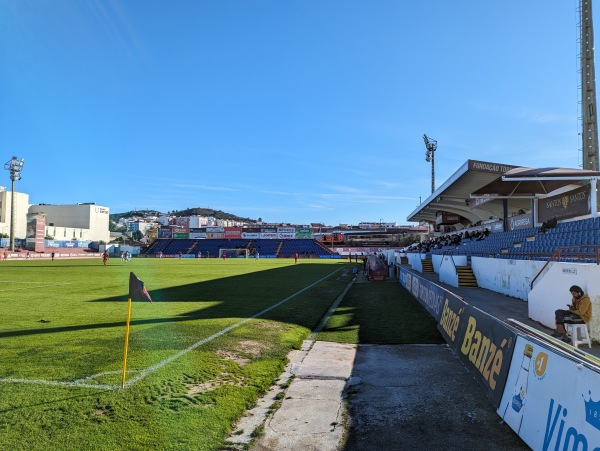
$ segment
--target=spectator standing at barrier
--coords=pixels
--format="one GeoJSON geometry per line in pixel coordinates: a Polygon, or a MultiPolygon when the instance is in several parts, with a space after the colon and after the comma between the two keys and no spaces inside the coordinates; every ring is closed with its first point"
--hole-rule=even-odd
{"type": "Polygon", "coordinates": [[[556,331],[551,335],[555,337],[560,337],[562,341],[570,344],[571,340],[567,335],[564,325],[565,323],[572,324],[584,324],[588,323],[592,316],[592,305],[589,296],[585,295],[581,287],[574,285],[569,288],[572,296],[571,304],[568,304],[568,310],[561,309],[555,310],[556,331]]]}
{"type": "Polygon", "coordinates": [[[179,260],[183,259],[182,258],[182,251],[179,251],[178,256],[179,254],[179,260]]]}

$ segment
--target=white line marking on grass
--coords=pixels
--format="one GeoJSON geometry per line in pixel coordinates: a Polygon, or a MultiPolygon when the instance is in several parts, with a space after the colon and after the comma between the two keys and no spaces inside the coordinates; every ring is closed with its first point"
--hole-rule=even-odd
{"type": "Polygon", "coordinates": [[[127,387],[134,384],[154,372],[160,369],[169,363],[184,355],[188,352],[210,341],[223,335],[232,330],[237,328],[254,319],[259,317],[273,309],[278,307],[301,293],[321,282],[342,269],[341,267],[326,276],[318,280],[293,294],[271,306],[252,316],[230,326],[202,340],[201,340],[168,358],[146,369],[141,371],[139,375],[135,376],[125,383],[127,387]]]}
{"type": "Polygon", "coordinates": [[[0,283],[21,284],[35,284],[47,286],[54,285],[68,285],[72,283],[70,282],[46,282],[24,281],[4,280],[0,280],[0,283]]]}
{"type": "Polygon", "coordinates": [[[48,385],[52,386],[73,387],[95,388],[99,389],[110,390],[114,390],[120,387],[113,385],[98,384],[94,384],[75,381],[71,382],[65,381],[37,380],[27,379],[22,379],[6,378],[4,379],[0,379],[0,383],[18,383],[29,384],[48,385]]]}
{"type": "Polygon", "coordinates": [[[8,281],[4,281],[0,280],[0,284],[6,284],[3,287],[3,292],[12,291],[18,291],[32,289],[37,289],[41,288],[59,286],[66,285],[70,285],[72,282],[42,282],[20,281],[14,281],[12,280],[8,281]]]}
{"type": "MultiPolygon", "coordinates": [[[[212,340],[219,337],[276,308],[331,276],[344,268],[340,268],[327,275],[284,299],[254,315],[225,328],[214,334],[197,342],[168,358],[146,369],[140,370],[128,370],[128,373],[135,372],[139,373],[126,382],[124,386],[128,387],[136,383],[187,353],[212,340]]],[[[121,385],[96,384],[84,382],[102,376],[117,373],[121,374],[121,370],[103,372],[73,381],[58,381],[6,378],[0,378],[0,383],[14,383],[35,384],[66,387],[75,387],[92,388],[108,390],[121,390],[121,385]]]]}

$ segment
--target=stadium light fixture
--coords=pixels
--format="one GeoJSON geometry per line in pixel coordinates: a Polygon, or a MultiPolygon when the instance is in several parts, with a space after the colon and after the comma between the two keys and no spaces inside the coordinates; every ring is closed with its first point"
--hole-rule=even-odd
{"type": "Polygon", "coordinates": [[[434,158],[434,154],[437,149],[437,141],[428,137],[424,133],[423,137],[426,147],[426,161],[431,163],[432,170],[431,183],[432,184],[431,189],[432,194],[435,190],[435,181],[434,158]]]}
{"type": "Polygon", "coordinates": [[[13,251],[15,250],[14,242],[15,238],[15,232],[14,234],[15,224],[16,207],[15,196],[15,181],[21,180],[21,173],[23,168],[24,162],[24,157],[20,160],[14,155],[11,160],[4,164],[4,168],[9,171],[10,175],[11,183],[11,208],[10,231],[10,250],[13,251]]]}

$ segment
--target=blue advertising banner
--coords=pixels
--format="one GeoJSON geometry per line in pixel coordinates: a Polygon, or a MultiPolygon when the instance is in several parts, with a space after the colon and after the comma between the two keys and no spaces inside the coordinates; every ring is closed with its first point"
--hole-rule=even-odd
{"type": "Polygon", "coordinates": [[[451,324],[456,323],[453,343],[450,345],[460,360],[482,385],[491,404],[497,409],[501,401],[509,371],[517,335],[515,331],[506,324],[478,309],[464,303],[464,309],[453,318],[453,314],[449,312],[446,319],[443,312],[438,328],[447,328],[451,324]]]}
{"type": "Polygon", "coordinates": [[[485,389],[487,397],[495,408],[499,406],[510,367],[516,336],[515,331],[504,323],[472,306],[448,290],[400,266],[399,281],[438,322],[438,329],[455,354],[485,389]]]}
{"type": "Polygon", "coordinates": [[[81,241],[59,240],[44,240],[44,246],[47,248],[71,248],[86,249],[90,247],[91,241],[81,241]]]}
{"type": "Polygon", "coordinates": [[[439,286],[407,270],[406,268],[400,267],[399,281],[419,302],[435,319],[439,322],[441,316],[444,299],[448,296],[454,296],[450,292],[439,286]]]}

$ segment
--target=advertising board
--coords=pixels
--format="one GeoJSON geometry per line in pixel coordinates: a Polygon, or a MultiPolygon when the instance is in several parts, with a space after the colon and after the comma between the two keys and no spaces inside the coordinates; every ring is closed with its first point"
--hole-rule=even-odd
{"type": "Polygon", "coordinates": [[[313,228],[297,228],[295,232],[297,238],[313,238],[313,228]]]}
{"type": "Polygon", "coordinates": [[[500,405],[497,412],[512,429],[534,450],[600,450],[600,388],[598,371],[574,358],[562,354],[544,343],[519,336],[515,343],[513,357],[500,405]]]}
{"type": "Polygon", "coordinates": [[[277,229],[277,233],[286,233],[291,234],[289,233],[295,234],[296,230],[294,227],[278,227],[277,229]]]}
{"type": "Polygon", "coordinates": [[[230,239],[237,239],[241,238],[242,230],[242,229],[237,227],[235,228],[230,228],[226,227],[224,231],[224,237],[230,239]]]}
{"type": "Polygon", "coordinates": [[[296,238],[295,233],[277,233],[277,238],[280,239],[294,239],[296,238]]]}
{"type": "Polygon", "coordinates": [[[563,219],[584,215],[590,213],[590,187],[587,185],[558,195],[540,199],[537,200],[538,212],[538,222],[544,222],[552,218],[563,219]]]}
{"type": "Polygon", "coordinates": [[[432,283],[425,279],[401,267],[399,281],[435,319],[439,322],[441,315],[444,299],[449,292],[441,287],[432,283]]]}
{"type": "Polygon", "coordinates": [[[533,215],[530,213],[523,214],[517,215],[507,218],[507,229],[511,231],[523,229],[530,228],[534,226],[533,221],[533,215]]]}
{"type": "Polygon", "coordinates": [[[438,328],[449,346],[465,366],[476,378],[483,387],[489,400],[496,409],[499,405],[504,389],[510,366],[516,334],[510,327],[491,316],[469,305],[460,298],[449,291],[414,273],[400,267],[399,281],[438,322],[438,328]]]}
{"type": "Polygon", "coordinates": [[[169,227],[165,227],[167,228],[159,228],[158,231],[158,237],[159,239],[164,238],[168,238],[168,239],[172,238],[172,229],[169,227]]]}

